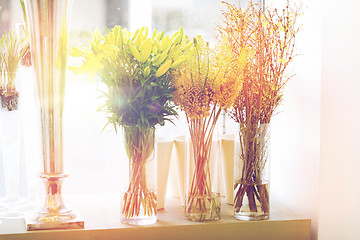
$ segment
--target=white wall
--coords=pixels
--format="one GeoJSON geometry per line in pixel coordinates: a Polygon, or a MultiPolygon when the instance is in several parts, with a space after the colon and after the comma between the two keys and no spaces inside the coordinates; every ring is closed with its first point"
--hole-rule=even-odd
{"type": "Polygon", "coordinates": [[[73,0],[72,12],[71,19],[71,30],[74,31],[85,30],[92,31],[97,28],[102,29],[106,24],[106,0],[73,0]]]}
{"type": "Polygon", "coordinates": [[[321,134],[320,197],[319,222],[319,240],[346,239],[360,239],[359,223],[360,209],[360,188],[358,183],[360,166],[360,129],[359,125],[360,113],[360,79],[359,75],[360,63],[359,57],[360,53],[360,30],[359,26],[360,18],[358,11],[360,6],[360,2],[347,0],[343,1],[327,0],[323,5],[324,12],[323,19],[324,24],[322,33],[323,39],[322,89],[321,134]]]}
{"type": "Polygon", "coordinates": [[[144,26],[148,27],[151,31],[151,4],[152,2],[148,0],[131,0],[129,3],[130,7],[129,8],[129,30],[133,32],[134,32],[138,29],[143,27],[144,26]]]}
{"type": "MultiPolygon", "coordinates": [[[[289,81],[284,94],[284,99],[283,103],[280,107],[280,113],[272,119],[271,192],[274,201],[279,201],[303,215],[312,219],[312,239],[317,239],[318,204],[320,148],[320,107],[321,85],[321,29],[322,25],[321,20],[321,1],[302,0],[304,15],[299,18],[299,23],[303,25],[303,29],[299,34],[296,41],[297,51],[300,54],[290,67],[290,71],[297,75],[289,81]]],[[[275,7],[282,8],[287,1],[278,1],[267,2],[275,7]]]]}

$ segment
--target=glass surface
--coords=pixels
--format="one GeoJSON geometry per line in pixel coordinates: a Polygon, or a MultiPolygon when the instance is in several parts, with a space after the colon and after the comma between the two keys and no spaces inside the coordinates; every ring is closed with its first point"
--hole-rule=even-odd
{"type": "Polygon", "coordinates": [[[268,219],[269,217],[270,204],[269,199],[269,174],[270,128],[270,124],[258,124],[248,125],[240,124],[239,134],[235,142],[234,151],[235,158],[234,169],[234,217],[241,220],[255,220],[253,221],[268,219]]]}
{"type": "Polygon", "coordinates": [[[208,196],[204,196],[204,194],[196,196],[192,195],[188,195],[186,199],[186,206],[185,217],[187,220],[203,222],[218,220],[220,220],[221,214],[221,208],[220,210],[221,202],[221,198],[219,193],[212,193],[210,194],[205,194],[208,196]]]}
{"type": "MultiPolygon", "coordinates": [[[[30,218],[34,221],[41,223],[65,222],[75,218],[75,214],[65,206],[62,197],[62,185],[63,179],[68,175],[64,173],[63,160],[63,132],[62,134],[64,100],[68,50],[69,28],[69,19],[72,1],[70,0],[26,0],[25,3],[28,20],[32,63],[34,67],[35,77],[35,91],[37,103],[40,114],[41,125],[42,159],[43,164],[40,177],[44,180],[46,197],[44,206],[37,212],[32,214],[30,218]]],[[[39,223],[39,229],[45,229],[39,223]]]]}
{"type": "Polygon", "coordinates": [[[200,126],[199,131],[195,130],[185,138],[186,162],[185,208],[185,218],[188,220],[201,222],[219,220],[221,215],[220,188],[220,147],[219,130],[216,126],[214,132],[208,131],[202,132],[200,126]]]}
{"type": "Polygon", "coordinates": [[[69,27],[69,19],[72,0],[48,0],[44,1],[36,0],[26,0],[26,5],[30,35],[31,51],[32,61],[35,72],[35,90],[40,111],[41,121],[42,145],[43,173],[63,173],[63,137],[62,132],[65,89],[66,74],[68,51],[69,27]]]}
{"type": "Polygon", "coordinates": [[[155,128],[146,128],[135,126],[123,126],[124,142],[124,146],[129,168],[129,174],[128,181],[123,182],[124,186],[121,195],[121,220],[123,223],[139,225],[150,224],[156,222],[157,207],[156,182],[156,161],[155,154],[156,150],[155,137],[155,128]]]}
{"type": "Polygon", "coordinates": [[[19,90],[19,80],[16,72],[11,73],[3,72],[0,78],[2,85],[1,97],[0,118],[1,130],[0,134],[2,146],[2,156],[0,156],[3,161],[5,182],[0,184],[0,185],[6,189],[6,196],[0,202],[0,218],[18,218],[23,216],[23,214],[18,208],[20,193],[20,155],[22,131],[21,126],[22,122],[21,115],[21,106],[19,100],[21,96],[19,90]]]}

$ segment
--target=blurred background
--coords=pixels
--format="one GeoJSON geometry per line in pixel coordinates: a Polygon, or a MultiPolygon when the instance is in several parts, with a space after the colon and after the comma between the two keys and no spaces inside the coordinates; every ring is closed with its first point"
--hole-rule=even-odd
{"type": "MultiPolygon", "coordinates": [[[[358,10],[360,6],[359,2],[347,0],[341,2],[334,0],[299,0],[303,5],[304,14],[300,19],[303,29],[297,38],[297,50],[300,55],[290,67],[289,71],[297,75],[288,83],[284,95],[284,100],[279,109],[279,113],[272,120],[271,175],[271,202],[277,201],[312,219],[312,239],[360,239],[357,223],[360,215],[360,189],[357,184],[360,165],[359,157],[360,131],[358,124],[360,104],[359,57],[360,51],[359,38],[360,34],[358,10]]],[[[101,132],[106,120],[104,114],[96,110],[101,103],[98,79],[89,79],[85,76],[73,75],[69,71],[66,91],[64,115],[64,153],[65,169],[71,174],[65,182],[64,190],[65,194],[79,193],[80,194],[119,191],[120,181],[121,137],[116,135],[111,127],[101,132]]],[[[209,42],[213,42],[217,24],[221,19],[221,0],[74,0],[72,12],[70,46],[87,46],[92,31],[96,29],[103,33],[115,25],[120,25],[132,31],[142,26],[146,26],[171,33],[183,26],[186,33],[192,36],[200,34],[209,42]]],[[[23,21],[19,2],[14,0],[0,0],[0,4],[3,8],[0,12],[0,33],[10,29],[15,29],[16,24],[23,21]]],[[[158,129],[158,134],[173,138],[184,133],[184,118],[176,121],[176,126],[170,124],[158,129]]],[[[287,0],[269,0],[264,4],[282,8],[287,0]]],[[[178,191],[171,182],[168,189],[168,196],[177,196],[178,191]]],[[[234,133],[236,129],[234,123],[227,119],[227,133],[234,133]]],[[[78,59],[69,58],[69,65],[79,65],[78,59]]],[[[2,165],[0,158],[0,187],[3,181],[2,165]]],[[[34,152],[31,162],[35,165],[39,159],[34,152]]],[[[248,1],[227,1],[245,6],[248,1]]],[[[25,179],[22,179],[24,193],[29,186],[25,179]]],[[[5,194],[5,188],[0,188],[0,197],[5,194]]],[[[174,181],[175,177],[170,173],[170,181],[174,181]]],[[[43,189],[38,180],[39,186],[32,189],[43,189]]],[[[41,167],[32,167],[35,171],[41,167]]],[[[25,74],[30,79],[32,74],[25,74]]]]}
{"type": "MultiPolygon", "coordinates": [[[[99,79],[89,79],[84,75],[74,75],[69,70],[66,86],[66,92],[64,114],[64,150],[65,168],[72,174],[67,183],[67,192],[85,192],[113,191],[117,189],[120,179],[115,175],[119,175],[121,152],[120,153],[121,137],[116,135],[112,127],[107,128],[101,132],[106,123],[106,116],[101,112],[96,111],[102,102],[99,90],[100,86],[99,79]]],[[[175,1],[159,0],[74,0],[71,15],[70,37],[69,46],[85,47],[89,45],[89,41],[92,37],[91,32],[98,30],[103,34],[114,26],[119,25],[134,32],[138,28],[147,26],[151,32],[155,28],[159,31],[163,31],[167,34],[171,34],[176,31],[182,26],[190,37],[201,34],[209,43],[214,43],[216,23],[220,22],[222,1],[194,0],[175,1]]],[[[0,33],[10,30],[15,30],[17,24],[24,22],[19,1],[11,0],[0,0],[1,9],[0,14],[0,33]]],[[[175,119],[176,125],[169,123],[164,127],[157,130],[158,135],[173,138],[184,133],[185,119],[175,119]]],[[[81,64],[81,59],[69,57],[68,66],[77,66],[81,64]]],[[[32,81],[32,74],[30,69],[22,70],[25,77],[32,81]]],[[[0,196],[5,193],[4,187],[0,191],[0,196]]]]}

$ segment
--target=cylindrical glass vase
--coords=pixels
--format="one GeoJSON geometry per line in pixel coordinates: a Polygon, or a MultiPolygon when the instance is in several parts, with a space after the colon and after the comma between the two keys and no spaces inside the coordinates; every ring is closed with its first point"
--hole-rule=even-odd
{"type": "Polygon", "coordinates": [[[255,221],[268,219],[270,207],[269,203],[269,187],[270,137],[270,124],[256,124],[250,125],[240,124],[239,135],[235,138],[234,155],[235,153],[234,174],[234,218],[241,220],[255,221]]]}
{"type": "Polygon", "coordinates": [[[154,224],[157,220],[157,206],[156,183],[156,157],[155,128],[139,126],[135,125],[136,126],[123,126],[124,142],[124,146],[129,166],[127,181],[125,181],[121,193],[121,221],[126,224],[141,225],[154,224]]]}
{"type": "Polygon", "coordinates": [[[213,130],[208,131],[204,131],[205,128],[200,124],[205,122],[201,121],[197,120],[190,120],[189,126],[190,132],[185,138],[186,164],[185,171],[185,177],[186,181],[185,186],[185,217],[187,220],[203,222],[219,220],[221,216],[220,185],[220,147],[219,130],[217,125],[213,130]]]}
{"type": "Polygon", "coordinates": [[[1,100],[0,115],[0,127],[1,131],[0,134],[2,146],[2,158],[4,165],[4,170],[5,182],[4,186],[6,190],[6,197],[1,202],[2,208],[0,212],[0,218],[12,218],[23,217],[24,214],[18,209],[18,205],[20,193],[20,162],[21,140],[21,110],[19,86],[19,81],[17,72],[1,72],[0,81],[0,96],[1,100]]]}

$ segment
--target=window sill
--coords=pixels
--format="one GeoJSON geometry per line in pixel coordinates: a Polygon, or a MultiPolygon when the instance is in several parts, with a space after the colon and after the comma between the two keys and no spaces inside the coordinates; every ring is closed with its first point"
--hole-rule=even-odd
{"type": "Polygon", "coordinates": [[[278,206],[272,203],[270,216],[270,220],[254,222],[240,221],[233,218],[232,213],[232,206],[222,202],[222,219],[218,221],[206,223],[198,223],[184,220],[183,208],[179,204],[179,198],[167,199],[165,210],[158,210],[158,220],[156,224],[145,226],[131,226],[120,223],[120,194],[108,193],[106,194],[94,194],[65,196],[65,202],[77,207],[85,222],[85,229],[69,230],[57,230],[37,231],[27,232],[25,224],[23,220],[17,221],[4,220],[0,226],[0,239],[6,239],[10,238],[14,240],[39,239],[66,240],[75,239],[80,240],[85,239],[89,240],[94,239],[144,239],[148,240],[155,239],[170,239],[174,240],[181,239],[204,239],[208,240],[219,239],[274,239],[310,240],[311,225],[311,220],[300,216],[293,212],[278,206]]]}

